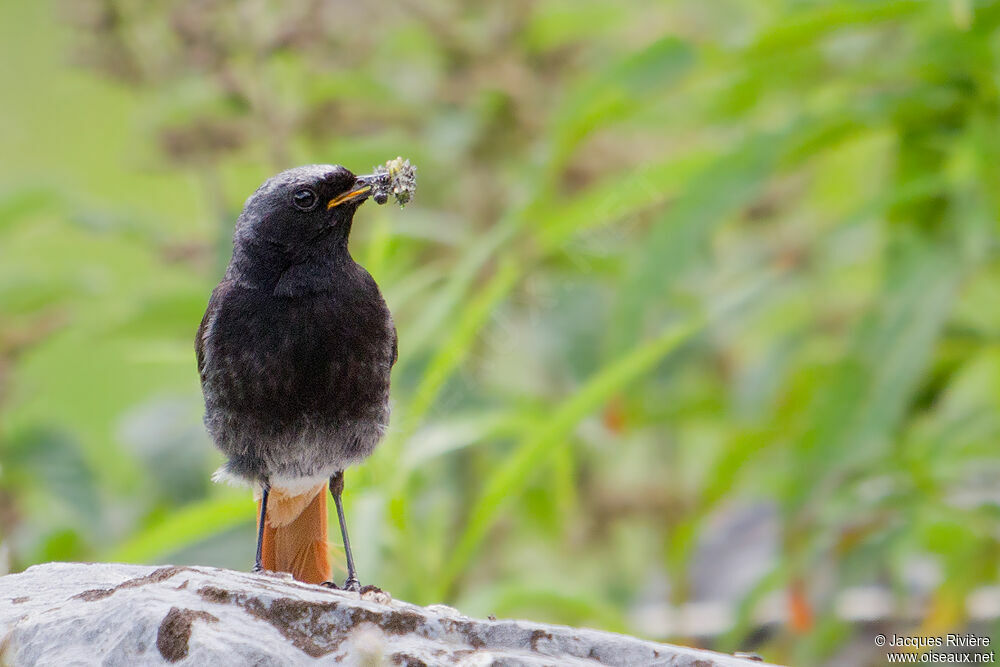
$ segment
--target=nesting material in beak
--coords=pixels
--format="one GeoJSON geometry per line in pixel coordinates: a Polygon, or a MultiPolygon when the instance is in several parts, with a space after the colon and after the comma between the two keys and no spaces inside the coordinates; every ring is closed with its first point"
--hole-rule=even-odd
{"type": "Polygon", "coordinates": [[[411,200],[416,188],[416,167],[402,157],[398,157],[374,168],[373,174],[369,177],[363,177],[373,184],[371,195],[376,203],[383,204],[387,202],[390,195],[394,198],[401,208],[411,200]]]}

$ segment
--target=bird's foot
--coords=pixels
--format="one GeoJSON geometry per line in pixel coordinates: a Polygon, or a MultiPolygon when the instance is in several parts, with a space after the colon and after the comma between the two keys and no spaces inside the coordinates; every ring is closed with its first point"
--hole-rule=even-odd
{"type": "Polygon", "coordinates": [[[353,583],[349,580],[342,587],[332,581],[324,581],[321,585],[334,590],[349,590],[358,593],[361,599],[382,604],[389,604],[392,599],[390,595],[377,586],[371,585],[360,586],[356,579],[353,583]]]}
{"type": "Polygon", "coordinates": [[[344,590],[363,594],[372,591],[381,592],[381,589],[375,586],[369,585],[362,587],[357,579],[349,578],[342,587],[332,580],[324,581],[319,585],[335,590],[344,590]]]}
{"type": "Polygon", "coordinates": [[[334,590],[342,590],[360,593],[369,588],[377,588],[370,586],[365,586],[363,589],[360,584],[356,579],[352,580],[348,579],[342,587],[332,580],[323,581],[320,585],[334,590]]]}
{"type": "Polygon", "coordinates": [[[260,564],[256,564],[251,568],[251,572],[257,574],[262,573],[266,571],[260,564]]]}

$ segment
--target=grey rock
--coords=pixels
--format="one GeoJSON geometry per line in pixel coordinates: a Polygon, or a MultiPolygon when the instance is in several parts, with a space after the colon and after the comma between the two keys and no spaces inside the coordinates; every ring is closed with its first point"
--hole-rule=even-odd
{"type": "Polygon", "coordinates": [[[420,607],[378,595],[364,599],[358,594],[298,583],[286,575],[245,573],[215,568],[110,564],[54,563],[34,566],[22,573],[0,577],[0,664],[15,666],[40,665],[109,665],[289,665],[318,663],[432,665],[665,665],[699,667],[761,665],[722,654],[649,642],[617,634],[513,620],[478,620],[443,605],[420,607]]]}

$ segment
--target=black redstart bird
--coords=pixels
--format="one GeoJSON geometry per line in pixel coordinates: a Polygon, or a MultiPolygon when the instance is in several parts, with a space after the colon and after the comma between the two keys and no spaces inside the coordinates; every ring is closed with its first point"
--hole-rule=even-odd
{"type": "Polygon", "coordinates": [[[212,479],[229,479],[253,485],[259,506],[255,570],[289,571],[297,580],[330,584],[325,488],[328,484],[335,503],[343,539],[348,571],[344,588],[359,590],[341,499],[344,468],[368,457],[384,434],[389,420],[390,371],[397,357],[397,336],[393,321],[375,280],[349,255],[348,240],[356,210],[370,196],[382,204],[391,192],[402,206],[415,187],[414,168],[400,159],[359,178],[341,166],[313,165],[288,170],[269,179],[249,197],[235,227],[233,254],[223,279],[213,292],[196,337],[197,360],[206,407],[205,424],[217,447],[229,458],[212,479]]]}

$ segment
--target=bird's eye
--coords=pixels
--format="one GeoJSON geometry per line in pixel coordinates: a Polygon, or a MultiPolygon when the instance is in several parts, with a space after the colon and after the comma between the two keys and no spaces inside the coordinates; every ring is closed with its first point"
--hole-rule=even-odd
{"type": "Polygon", "coordinates": [[[296,207],[302,210],[309,210],[314,207],[318,199],[315,193],[309,189],[302,189],[295,192],[293,196],[293,202],[296,207]]]}

